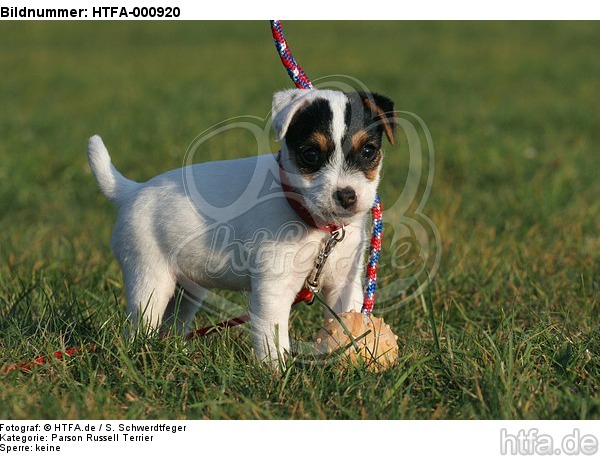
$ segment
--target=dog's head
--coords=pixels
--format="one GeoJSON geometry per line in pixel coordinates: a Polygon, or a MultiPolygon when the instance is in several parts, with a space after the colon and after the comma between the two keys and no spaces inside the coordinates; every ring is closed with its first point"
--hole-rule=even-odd
{"type": "Polygon", "coordinates": [[[304,200],[304,204],[312,214],[325,221],[333,221],[339,224],[347,224],[372,207],[376,194],[382,161],[382,141],[383,133],[393,145],[395,124],[393,102],[384,96],[373,93],[357,92],[345,93],[331,90],[293,89],[276,93],[273,99],[273,124],[277,139],[282,141],[280,164],[290,183],[304,200]]]}

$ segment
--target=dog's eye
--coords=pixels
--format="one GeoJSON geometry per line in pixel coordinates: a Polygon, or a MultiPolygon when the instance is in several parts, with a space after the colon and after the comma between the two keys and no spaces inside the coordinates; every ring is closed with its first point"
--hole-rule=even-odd
{"type": "Polygon", "coordinates": [[[376,156],[378,152],[378,148],[375,146],[371,144],[367,144],[362,147],[361,154],[362,158],[369,161],[374,159],[376,156]]]}
{"type": "Polygon", "coordinates": [[[320,154],[318,150],[312,147],[310,147],[305,149],[301,150],[300,155],[301,159],[306,165],[313,166],[319,163],[320,159],[320,154]]]}

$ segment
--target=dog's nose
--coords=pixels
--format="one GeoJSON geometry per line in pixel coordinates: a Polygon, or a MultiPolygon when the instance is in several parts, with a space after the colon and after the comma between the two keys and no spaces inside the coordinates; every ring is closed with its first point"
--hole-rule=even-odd
{"type": "Polygon", "coordinates": [[[335,190],[334,197],[340,204],[344,209],[347,209],[354,205],[356,201],[356,193],[351,187],[347,187],[336,191],[335,190]]]}

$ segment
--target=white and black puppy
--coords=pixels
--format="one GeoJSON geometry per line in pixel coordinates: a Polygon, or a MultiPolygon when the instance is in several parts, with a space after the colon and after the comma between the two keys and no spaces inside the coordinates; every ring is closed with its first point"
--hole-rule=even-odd
{"type": "Polygon", "coordinates": [[[206,289],[213,288],[248,291],[254,347],[258,358],[273,362],[289,349],[288,322],[292,303],[313,268],[316,257],[330,233],[326,226],[345,226],[345,239],[332,251],[322,275],[323,299],[337,312],[360,310],[363,298],[363,263],[367,215],[375,199],[382,161],[382,135],[393,143],[394,123],[393,104],[388,98],[371,93],[308,89],[291,89],[274,94],[272,115],[274,131],[282,146],[278,155],[269,154],[233,160],[196,164],[162,174],[142,184],[126,179],[116,170],[100,137],[96,135],[89,140],[88,151],[89,162],[102,193],[120,209],[110,243],[124,273],[128,312],[133,321],[147,329],[157,329],[166,323],[184,327],[190,324],[206,289]],[[190,291],[176,307],[171,304],[178,286],[190,291]]]}

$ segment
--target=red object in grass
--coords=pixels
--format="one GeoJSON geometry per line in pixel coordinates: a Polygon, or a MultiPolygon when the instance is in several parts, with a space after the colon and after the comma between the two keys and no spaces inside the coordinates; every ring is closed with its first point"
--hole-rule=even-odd
{"type": "Polygon", "coordinates": [[[93,344],[86,347],[85,346],[68,348],[64,352],[60,351],[56,351],[52,356],[42,356],[27,362],[9,365],[3,369],[3,373],[6,374],[14,370],[18,370],[26,372],[31,371],[33,367],[42,365],[48,363],[52,359],[62,359],[66,356],[72,356],[80,352],[92,352],[96,350],[97,346],[93,344]]]}

